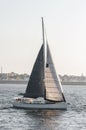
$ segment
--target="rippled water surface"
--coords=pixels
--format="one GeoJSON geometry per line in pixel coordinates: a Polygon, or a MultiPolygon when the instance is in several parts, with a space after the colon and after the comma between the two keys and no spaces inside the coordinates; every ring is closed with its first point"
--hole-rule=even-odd
{"type": "Polygon", "coordinates": [[[32,111],[17,109],[12,108],[12,102],[14,97],[18,96],[18,93],[22,93],[25,91],[26,87],[26,85],[8,84],[0,84],[0,130],[86,130],[86,86],[68,86],[63,86],[65,96],[67,101],[68,107],[67,111],[53,111],[49,110],[41,111],[32,111]]]}

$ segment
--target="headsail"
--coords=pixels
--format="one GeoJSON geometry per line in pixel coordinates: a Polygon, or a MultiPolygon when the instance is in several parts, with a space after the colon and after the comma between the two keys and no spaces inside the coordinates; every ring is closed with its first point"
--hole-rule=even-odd
{"type": "Polygon", "coordinates": [[[48,100],[55,101],[64,101],[64,99],[61,88],[59,80],[58,80],[54,66],[50,52],[50,50],[48,44],[47,45],[47,57],[46,62],[45,77],[45,81],[44,79],[45,83],[46,93],[46,97],[44,97],[48,100]]]}
{"type": "Polygon", "coordinates": [[[44,97],[44,87],[43,83],[44,79],[44,59],[43,55],[44,57],[43,50],[43,44],[40,50],[36,60],[31,74],[27,87],[24,97],[36,98],[39,97],[44,97]]]}

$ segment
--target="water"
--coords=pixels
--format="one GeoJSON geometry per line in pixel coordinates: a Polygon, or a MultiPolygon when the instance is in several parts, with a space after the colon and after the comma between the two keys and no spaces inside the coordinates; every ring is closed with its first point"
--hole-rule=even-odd
{"type": "Polygon", "coordinates": [[[63,86],[64,91],[68,106],[68,107],[67,111],[53,111],[49,110],[41,111],[36,112],[32,111],[17,109],[12,108],[12,104],[13,98],[14,97],[18,96],[18,93],[22,93],[25,91],[26,87],[26,85],[8,84],[9,85],[1,84],[0,85],[0,130],[86,130],[86,86],[63,86]]]}

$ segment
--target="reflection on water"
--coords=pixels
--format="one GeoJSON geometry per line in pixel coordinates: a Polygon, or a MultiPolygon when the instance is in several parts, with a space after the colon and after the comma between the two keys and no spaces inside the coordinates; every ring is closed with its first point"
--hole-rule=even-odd
{"type": "Polygon", "coordinates": [[[42,111],[43,110],[39,111],[26,111],[26,115],[30,117],[32,120],[33,121],[31,127],[33,129],[42,130],[40,129],[50,130],[54,130],[57,123],[57,119],[58,121],[61,115],[62,117],[62,114],[66,111],[62,111],[54,110],[55,111],[50,110],[46,110],[42,111]]]}
{"type": "Polygon", "coordinates": [[[86,86],[63,86],[65,95],[67,102],[68,106],[67,107],[67,111],[53,110],[36,111],[32,111],[17,109],[12,108],[12,103],[13,97],[17,96],[19,92],[20,93],[23,93],[25,90],[25,86],[23,85],[0,85],[0,130],[38,130],[86,130],[86,86]]]}

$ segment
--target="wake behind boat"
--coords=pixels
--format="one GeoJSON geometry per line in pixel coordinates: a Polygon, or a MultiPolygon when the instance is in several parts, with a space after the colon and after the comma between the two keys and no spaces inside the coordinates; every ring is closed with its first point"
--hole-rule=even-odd
{"type": "Polygon", "coordinates": [[[67,106],[65,98],[63,92],[61,84],[59,78],[56,74],[55,68],[53,62],[50,51],[47,39],[45,40],[44,26],[43,17],[42,20],[42,29],[43,39],[43,43],[39,52],[37,58],[33,67],[31,75],[29,79],[28,85],[27,86],[26,91],[23,97],[17,97],[13,103],[13,107],[20,108],[28,109],[32,110],[32,109],[36,110],[42,109],[40,110],[49,109],[60,109],[58,110],[65,109],[63,110],[67,109],[67,106]]]}

